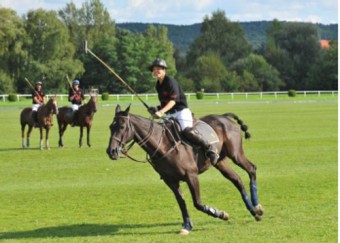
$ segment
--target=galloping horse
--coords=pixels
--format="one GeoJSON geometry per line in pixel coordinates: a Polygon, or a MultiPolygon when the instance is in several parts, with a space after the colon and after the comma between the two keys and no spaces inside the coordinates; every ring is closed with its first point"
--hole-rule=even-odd
{"type": "MultiPolygon", "coordinates": [[[[91,147],[90,140],[90,132],[92,124],[94,114],[97,110],[97,96],[95,95],[91,95],[89,101],[84,105],[80,107],[79,106],[78,114],[78,118],[76,122],[75,126],[79,126],[80,128],[79,147],[82,147],[83,131],[83,127],[87,127],[87,144],[90,148],[91,147]]],[[[59,113],[57,116],[58,125],[59,129],[59,142],[58,140],[59,147],[64,147],[63,143],[62,138],[68,124],[72,123],[72,108],[65,106],[60,108],[59,109],[59,113]]]]}
{"type": "MultiPolygon", "coordinates": [[[[37,127],[39,127],[40,131],[40,150],[44,149],[43,148],[43,129],[46,129],[45,142],[46,149],[49,149],[49,142],[48,138],[50,129],[53,125],[53,114],[58,114],[58,108],[57,103],[56,96],[54,96],[49,99],[49,101],[38,109],[37,113],[38,123],[37,127]]],[[[23,109],[20,115],[20,119],[22,136],[22,148],[30,148],[30,136],[33,126],[34,122],[32,116],[32,108],[27,107],[23,109]],[[28,129],[27,133],[26,144],[25,143],[24,135],[25,131],[25,126],[28,125],[28,129]]]]}
{"type": "MultiPolygon", "coordinates": [[[[225,220],[229,218],[228,214],[213,207],[205,205],[201,202],[198,174],[205,172],[210,166],[210,161],[206,158],[202,149],[192,147],[174,136],[172,130],[165,124],[157,123],[149,119],[129,113],[130,106],[124,111],[117,105],[114,118],[110,128],[111,133],[108,147],[106,152],[110,158],[114,160],[119,159],[119,154],[126,144],[133,140],[149,155],[148,161],[160,175],[166,184],[173,192],[181,210],[183,221],[183,227],[179,233],[183,235],[189,234],[193,227],[187,209],[180,186],[180,181],[185,181],[190,190],[195,208],[211,216],[225,220]]],[[[235,115],[231,113],[221,115],[208,115],[200,119],[210,125],[219,137],[219,141],[217,145],[220,157],[215,167],[221,172],[224,177],[228,179],[237,187],[246,206],[253,217],[258,221],[260,220],[264,210],[258,201],[256,179],[256,166],[247,159],[242,148],[242,137],[239,126],[229,118],[235,119],[241,127],[241,131],[245,132],[246,138],[251,136],[247,131],[247,126],[235,115]],[[239,175],[233,170],[227,162],[228,157],[236,164],[248,173],[250,180],[250,185],[251,199],[248,195],[239,175]]]]}

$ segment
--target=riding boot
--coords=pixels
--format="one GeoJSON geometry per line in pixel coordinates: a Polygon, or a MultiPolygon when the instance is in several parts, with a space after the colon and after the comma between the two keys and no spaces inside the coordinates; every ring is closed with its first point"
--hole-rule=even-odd
{"type": "Polygon", "coordinates": [[[37,127],[38,125],[38,120],[37,111],[32,111],[33,126],[33,127],[37,127]]]}
{"type": "Polygon", "coordinates": [[[206,156],[210,159],[211,164],[214,165],[216,164],[219,157],[218,153],[216,152],[217,150],[215,145],[209,143],[200,133],[197,129],[190,127],[186,127],[188,128],[185,128],[183,132],[182,132],[186,139],[187,139],[192,143],[195,145],[203,147],[203,148],[206,152],[206,156]]]}
{"type": "Polygon", "coordinates": [[[78,116],[78,111],[76,110],[74,111],[73,112],[72,121],[71,126],[73,127],[77,124],[78,116]]]}

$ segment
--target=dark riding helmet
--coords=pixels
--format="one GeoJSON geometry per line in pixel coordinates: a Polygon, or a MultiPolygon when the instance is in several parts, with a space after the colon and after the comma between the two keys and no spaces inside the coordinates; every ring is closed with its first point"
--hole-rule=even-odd
{"type": "Polygon", "coordinates": [[[35,85],[41,85],[42,87],[42,82],[40,81],[36,81],[35,85]]]}
{"type": "Polygon", "coordinates": [[[73,80],[72,85],[79,85],[80,84],[79,80],[73,80]]]}
{"type": "Polygon", "coordinates": [[[165,60],[157,58],[157,60],[156,58],[150,66],[149,65],[149,70],[152,72],[154,66],[160,67],[166,69],[167,69],[167,65],[165,61],[165,60]]]}

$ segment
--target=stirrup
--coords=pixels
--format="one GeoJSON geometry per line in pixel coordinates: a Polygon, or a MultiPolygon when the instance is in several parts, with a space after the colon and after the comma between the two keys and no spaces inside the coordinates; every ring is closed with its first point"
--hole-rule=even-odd
{"type": "Polygon", "coordinates": [[[213,166],[216,165],[217,162],[219,158],[219,154],[211,150],[208,150],[206,154],[208,158],[209,158],[211,163],[213,166]]]}

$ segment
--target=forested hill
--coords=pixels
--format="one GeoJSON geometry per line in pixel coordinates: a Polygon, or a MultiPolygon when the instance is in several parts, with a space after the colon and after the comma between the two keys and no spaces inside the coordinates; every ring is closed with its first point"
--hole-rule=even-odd
{"type": "MultiPolygon", "coordinates": [[[[173,42],[175,47],[180,49],[184,53],[187,51],[188,47],[199,34],[200,34],[201,24],[183,25],[176,25],[164,24],[152,23],[152,25],[157,26],[161,25],[168,28],[168,33],[169,39],[173,42]]],[[[271,21],[255,21],[253,22],[240,22],[241,27],[244,29],[246,35],[249,42],[256,49],[266,42],[266,29],[271,25],[271,21]]],[[[320,24],[314,24],[318,30],[320,35],[320,39],[338,39],[338,24],[332,24],[328,25],[320,24]]],[[[144,32],[149,24],[147,23],[118,23],[117,25],[119,28],[126,29],[137,32],[144,32]]]]}

